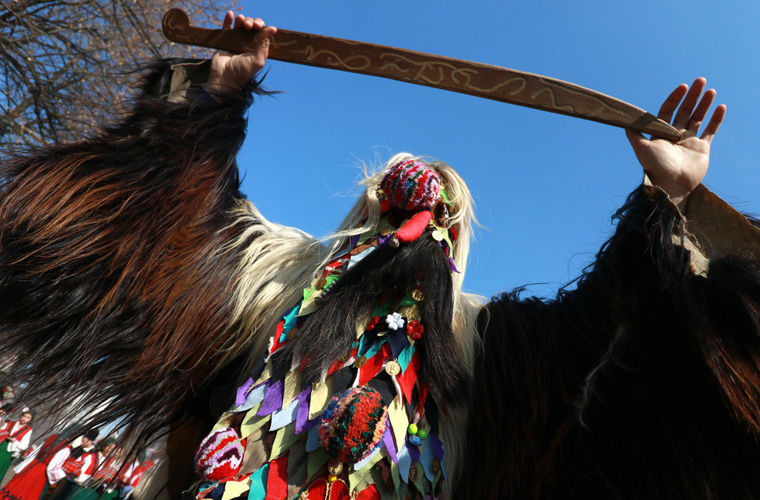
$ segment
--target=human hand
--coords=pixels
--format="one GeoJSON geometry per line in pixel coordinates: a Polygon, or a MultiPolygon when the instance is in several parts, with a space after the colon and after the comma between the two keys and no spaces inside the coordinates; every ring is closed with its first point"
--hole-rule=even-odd
{"type": "Polygon", "coordinates": [[[262,68],[266,62],[272,37],[276,34],[277,29],[272,26],[266,26],[262,19],[247,17],[241,14],[235,15],[233,11],[228,11],[223,20],[222,29],[258,30],[255,39],[255,47],[253,51],[242,54],[235,54],[225,51],[217,51],[211,59],[211,66],[206,88],[211,92],[222,93],[239,90],[250,81],[254,74],[262,68]]]}
{"type": "Polygon", "coordinates": [[[682,208],[688,195],[700,184],[708,169],[710,149],[710,145],[724,118],[726,111],[726,106],[722,104],[716,108],[701,136],[697,136],[700,127],[716,95],[716,91],[712,89],[706,90],[700,101],[700,96],[706,85],[705,78],[696,78],[690,89],[687,84],[680,85],[666,99],[659,110],[658,118],[670,123],[674,112],[679,108],[671,125],[681,131],[681,138],[677,143],[658,138],[647,139],[640,133],[626,129],[626,134],[640,163],[652,182],[664,190],[676,205],[682,208]]]}

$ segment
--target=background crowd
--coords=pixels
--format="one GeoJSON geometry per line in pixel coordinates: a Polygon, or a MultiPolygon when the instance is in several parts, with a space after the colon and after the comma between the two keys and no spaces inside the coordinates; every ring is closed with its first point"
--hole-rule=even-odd
{"type": "Polygon", "coordinates": [[[0,496],[0,500],[69,500],[106,500],[135,497],[135,489],[154,467],[154,450],[143,451],[136,457],[129,457],[116,443],[115,436],[110,435],[100,436],[98,429],[83,429],[75,424],[68,425],[61,433],[35,435],[34,427],[36,412],[31,408],[15,404],[13,387],[7,386],[2,389],[0,404],[0,496]]]}

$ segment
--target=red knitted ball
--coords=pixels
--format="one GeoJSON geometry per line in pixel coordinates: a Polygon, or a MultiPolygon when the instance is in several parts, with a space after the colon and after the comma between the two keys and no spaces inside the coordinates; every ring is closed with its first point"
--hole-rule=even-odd
{"type": "Polygon", "coordinates": [[[387,418],[387,411],[377,390],[367,386],[351,389],[334,398],[323,414],[319,431],[321,444],[325,448],[329,455],[340,460],[345,463],[355,463],[367,457],[374,450],[381,440],[386,428],[387,418]]]}
{"type": "Polygon", "coordinates": [[[195,471],[201,477],[209,481],[219,481],[233,478],[240,469],[245,450],[235,430],[229,427],[225,427],[212,432],[202,441],[195,455],[195,471]]]}
{"type": "Polygon", "coordinates": [[[413,211],[426,210],[432,208],[438,196],[440,189],[440,177],[435,171],[419,161],[413,160],[406,160],[391,166],[385,174],[380,184],[382,190],[392,206],[406,210],[413,211]]]}

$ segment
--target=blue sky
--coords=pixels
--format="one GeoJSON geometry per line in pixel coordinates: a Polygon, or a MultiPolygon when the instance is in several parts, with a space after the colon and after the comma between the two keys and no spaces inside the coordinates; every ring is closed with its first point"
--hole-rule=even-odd
{"type": "MultiPolygon", "coordinates": [[[[238,159],[245,178],[243,190],[268,218],[321,236],[331,232],[355,201],[361,164],[379,165],[393,153],[403,151],[434,157],[452,164],[465,179],[474,195],[482,228],[477,229],[465,289],[488,296],[531,282],[534,293],[546,296],[579,274],[613,230],[609,217],[640,182],[642,174],[622,130],[600,124],[399,82],[271,61],[265,87],[284,93],[257,101],[251,110],[247,140],[238,159]]],[[[297,2],[278,0],[241,1],[244,12],[283,28],[383,44],[498,65],[559,78],[603,92],[656,113],[663,98],[679,84],[703,75],[718,92],[717,103],[728,104],[727,118],[713,144],[712,163],[704,183],[739,210],[760,214],[760,178],[757,173],[760,142],[755,123],[760,114],[757,87],[760,70],[760,3],[691,1],[687,3],[652,1],[626,2],[608,1],[544,2],[475,1],[471,2],[394,0],[297,2]]]]}

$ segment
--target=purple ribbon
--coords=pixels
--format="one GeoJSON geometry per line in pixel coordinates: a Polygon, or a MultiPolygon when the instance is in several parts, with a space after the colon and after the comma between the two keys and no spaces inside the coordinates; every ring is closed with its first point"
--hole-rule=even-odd
{"type": "Polygon", "coordinates": [[[361,235],[355,235],[350,238],[350,247],[351,249],[355,248],[359,240],[361,235]]]}
{"type": "Polygon", "coordinates": [[[310,420],[305,423],[303,431],[306,432],[310,431],[310,430],[318,424],[321,423],[321,417],[317,417],[316,419],[310,420]]]}
{"type": "Polygon", "coordinates": [[[461,273],[460,272],[456,267],[454,261],[452,257],[449,257],[450,270],[457,273],[461,273]]]}
{"type": "Polygon", "coordinates": [[[435,433],[430,433],[428,437],[429,441],[428,446],[432,445],[432,450],[436,458],[443,460],[444,455],[444,451],[443,444],[435,433]]]}
{"type": "Polygon", "coordinates": [[[420,454],[419,450],[416,446],[412,445],[409,443],[407,443],[407,446],[412,462],[419,462],[420,460],[420,454]]]}
{"type": "Polygon", "coordinates": [[[249,377],[244,384],[240,386],[237,390],[235,404],[236,407],[241,405],[245,402],[248,391],[253,385],[254,381],[252,377],[249,377]]]}
{"type": "Polygon", "coordinates": [[[396,451],[395,442],[392,435],[392,431],[390,430],[389,426],[387,426],[382,439],[386,449],[390,457],[394,463],[398,464],[398,459],[396,451]]]}
{"type": "Polygon", "coordinates": [[[300,393],[297,397],[299,401],[297,413],[295,430],[296,434],[302,433],[307,422],[308,422],[311,387],[310,385],[300,393]]]}
{"type": "Polygon", "coordinates": [[[283,398],[284,380],[278,380],[269,387],[259,410],[256,416],[265,416],[281,408],[283,403],[283,398]]]}

